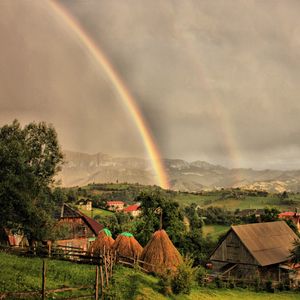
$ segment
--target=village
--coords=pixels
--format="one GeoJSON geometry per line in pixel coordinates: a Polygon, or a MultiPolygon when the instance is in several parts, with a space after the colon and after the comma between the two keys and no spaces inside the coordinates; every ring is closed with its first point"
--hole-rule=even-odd
{"type": "Polygon", "coordinates": [[[262,300],[300,300],[300,101],[300,33],[300,0],[184,0],[45,0],[0,0],[0,300],[262,300]]]}
{"type": "MultiPolygon", "coordinates": [[[[55,259],[66,259],[74,262],[99,265],[101,272],[100,291],[104,291],[113,276],[113,268],[119,264],[129,268],[138,268],[142,272],[164,278],[168,275],[172,278],[186,261],[186,257],[176,247],[164,229],[163,209],[156,207],[154,216],[159,221],[159,227],[156,231],[151,233],[150,238],[143,247],[131,232],[123,231],[114,236],[110,230],[109,224],[103,224],[91,217],[94,209],[92,200],[86,199],[78,199],[76,205],[65,203],[55,212],[56,226],[61,237],[46,241],[41,244],[35,243],[31,245],[27,237],[20,232],[14,232],[5,228],[1,236],[1,249],[10,253],[21,254],[30,253],[39,256],[55,259]]],[[[265,289],[271,291],[278,290],[299,290],[300,278],[300,265],[294,257],[292,251],[299,240],[298,235],[285,222],[291,222],[298,233],[300,213],[288,211],[279,213],[273,222],[262,222],[264,210],[247,210],[238,211],[239,218],[250,215],[255,215],[259,223],[253,223],[238,225],[233,225],[216,241],[208,254],[200,263],[202,275],[199,275],[201,285],[205,286],[213,284],[220,286],[239,286],[265,289]]],[[[130,204],[120,200],[106,201],[104,211],[110,214],[125,215],[131,223],[140,219],[145,212],[142,201],[130,204]]],[[[192,226],[190,218],[186,226],[192,226]]],[[[172,288],[167,286],[166,291],[172,288]]]]}

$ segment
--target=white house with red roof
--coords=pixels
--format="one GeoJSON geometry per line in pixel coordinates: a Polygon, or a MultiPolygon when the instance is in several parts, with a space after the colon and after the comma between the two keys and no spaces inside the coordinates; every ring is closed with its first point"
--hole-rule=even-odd
{"type": "Polygon", "coordinates": [[[130,214],[134,217],[136,217],[140,215],[141,213],[141,205],[140,203],[136,203],[136,204],[131,205],[125,208],[124,211],[125,213],[129,213],[130,214]]]}
{"type": "Polygon", "coordinates": [[[109,201],[108,200],[107,205],[108,210],[115,211],[123,211],[125,203],[122,201],[109,201]]]}

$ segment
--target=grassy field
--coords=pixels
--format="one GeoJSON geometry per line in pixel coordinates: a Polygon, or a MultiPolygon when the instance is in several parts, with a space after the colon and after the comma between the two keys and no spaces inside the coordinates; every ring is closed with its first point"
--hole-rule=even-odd
{"type": "Polygon", "coordinates": [[[229,230],[230,227],[225,225],[206,225],[202,228],[204,236],[208,236],[209,235],[213,240],[217,240],[219,237],[221,235],[225,233],[229,230]]]}
{"type": "Polygon", "coordinates": [[[96,215],[105,216],[113,215],[114,213],[110,211],[105,210],[97,208],[93,208],[93,211],[89,211],[82,209],[79,208],[80,211],[86,215],[90,217],[95,217],[96,215]]]}
{"type": "MultiPolygon", "coordinates": [[[[120,300],[124,299],[147,300],[157,299],[158,300],[170,299],[175,300],[196,300],[200,299],[209,300],[235,300],[239,299],[248,300],[280,300],[293,300],[300,299],[299,293],[291,292],[279,292],[274,294],[270,294],[262,292],[254,292],[244,289],[231,289],[233,290],[210,288],[199,288],[195,287],[190,295],[181,295],[166,297],[159,293],[158,278],[142,273],[133,269],[118,266],[115,270],[113,279],[107,292],[108,299],[120,300]]],[[[36,291],[41,289],[41,278],[42,260],[38,258],[27,258],[6,254],[0,252],[0,292],[15,291],[36,291]]],[[[81,265],[69,262],[51,260],[47,260],[47,288],[52,289],[67,286],[73,287],[80,285],[92,285],[94,282],[95,271],[93,266],[85,265],[81,265]]],[[[63,295],[52,295],[47,299],[58,299],[63,295]]]]}
{"type": "Polygon", "coordinates": [[[266,197],[258,196],[245,196],[245,198],[241,199],[230,198],[226,199],[221,199],[221,192],[217,193],[213,193],[208,195],[198,195],[186,193],[178,193],[174,199],[180,204],[184,206],[189,205],[195,203],[201,207],[206,208],[210,206],[215,206],[225,208],[233,211],[238,208],[242,210],[243,209],[252,209],[269,208],[273,207],[277,208],[281,211],[288,210],[294,211],[294,207],[300,207],[300,202],[299,195],[294,195],[290,198],[294,200],[294,204],[290,205],[282,205],[279,198],[275,195],[271,194],[266,197]]]}
{"type": "Polygon", "coordinates": [[[300,299],[299,293],[293,292],[283,292],[272,294],[264,292],[256,292],[245,289],[217,289],[213,287],[212,288],[194,287],[190,295],[175,295],[171,297],[166,297],[160,293],[159,293],[158,278],[153,277],[140,272],[138,272],[132,269],[121,267],[115,274],[112,288],[110,290],[110,295],[112,299],[119,300],[123,299],[148,300],[156,299],[161,300],[167,299],[174,300],[241,300],[239,299],[248,300],[293,300],[300,299]]]}
{"type": "MultiPolygon", "coordinates": [[[[33,291],[37,291],[41,289],[41,285],[42,259],[38,258],[31,258],[21,257],[0,252],[0,292],[33,291]]],[[[47,283],[46,285],[47,289],[55,289],[65,287],[73,287],[85,285],[89,286],[94,284],[95,272],[94,266],[86,265],[81,265],[69,262],[53,260],[47,260],[47,283]]]]}

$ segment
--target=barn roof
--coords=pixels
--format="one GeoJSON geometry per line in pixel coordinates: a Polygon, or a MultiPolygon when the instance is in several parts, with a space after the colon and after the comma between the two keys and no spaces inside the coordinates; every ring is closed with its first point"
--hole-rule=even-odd
{"type": "Polygon", "coordinates": [[[293,243],[298,237],[286,223],[285,221],[277,221],[275,222],[259,223],[240,225],[232,226],[231,228],[237,235],[241,241],[251,254],[257,261],[261,266],[265,266],[280,263],[288,260],[291,254],[290,251],[293,247],[293,243]]]}
{"type": "Polygon", "coordinates": [[[80,218],[84,220],[84,221],[90,228],[94,233],[97,236],[100,230],[103,229],[104,226],[98,223],[98,222],[91,218],[87,216],[78,210],[75,209],[64,203],[61,209],[60,216],[55,216],[59,219],[66,218],[80,218]]]}

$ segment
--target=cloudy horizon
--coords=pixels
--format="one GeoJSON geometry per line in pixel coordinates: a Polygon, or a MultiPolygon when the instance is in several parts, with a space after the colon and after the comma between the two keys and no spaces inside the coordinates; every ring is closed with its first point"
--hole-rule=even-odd
{"type": "MultiPolygon", "coordinates": [[[[78,21],[85,31],[105,53],[132,93],[151,130],[163,157],[183,159],[189,161],[201,160],[230,167],[242,167],[258,169],[300,169],[300,128],[298,120],[300,113],[300,103],[298,99],[300,92],[300,20],[297,13],[300,8],[300,2],[292,0],[282,1],[235,0],[199,1],[160,0],[156,1],[136,0],[107,0],[97,1],[59,0],[78,21]]],[[[89,153],[103,152],[114,155],[146,157],[146,152],[138,130],[107,76],[95,63],[85,47],[51,9],[48,3],[35,0],[28,1],[4,0],[0,2],[0,37],[1,41],[0,70],[0,126],[17,118],[23,123],[42,120],[53,124],[57,130],[61,144],[64,149],[89,153]]]]}

